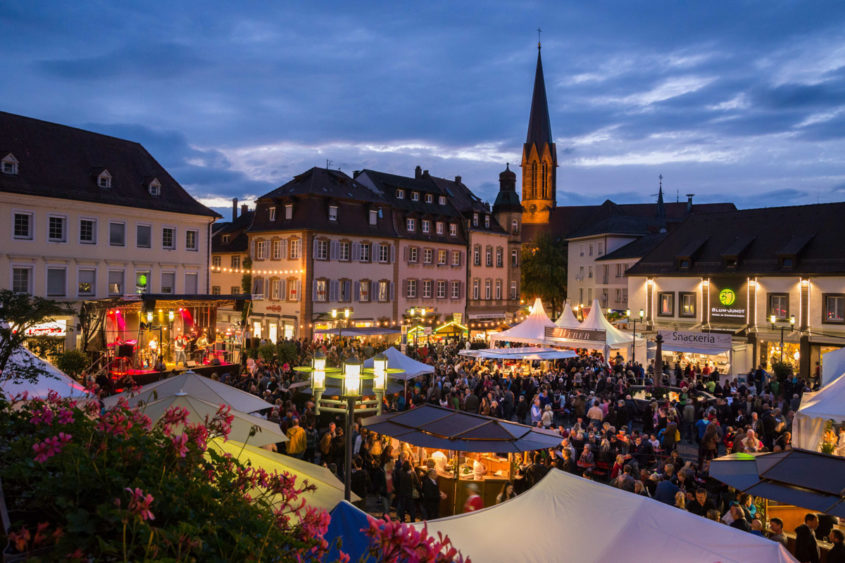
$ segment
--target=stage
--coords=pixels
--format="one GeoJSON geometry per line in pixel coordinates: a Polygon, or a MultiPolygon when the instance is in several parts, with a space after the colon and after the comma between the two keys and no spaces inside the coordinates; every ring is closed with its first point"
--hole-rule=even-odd
{"type": "Polygon", "coordinates": [[[190,369],[196,373],[210,378],[215,373],[221,377],[227,373],[233,376],[239,375],[240,365],[224,363],[187,366],[181,365],[177,368],[174,364],[168,362],[167,367],[164,371],[159,371],[152,369],[129,369],[117,367],[116,369],[110,370],[110,377],[115,387],[121,387],[126,378],[130,378],[137,385],[145,385],[173,375],[179,374],[190,369]]]}

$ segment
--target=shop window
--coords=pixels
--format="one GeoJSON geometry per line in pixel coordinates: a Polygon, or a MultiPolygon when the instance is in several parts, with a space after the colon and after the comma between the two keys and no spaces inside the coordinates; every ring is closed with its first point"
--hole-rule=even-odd
{"type": "Polygon", "coordinates": [[[658,292],[658,316],[670,317],[674,317],[674,298],[675,296],[673,292],[658,292]]]}
{"type": "Polygon", "coordinates": [[[692,292],[679,292],[679,317],[692,318],[696,317],[696,294],[692,292]]]}
{"type": "Polygon", "coordinates": [[[824,312],[823,322],[828,323],[845,323],[845,294],[823,294],[824,312]]]}
{"type": "Polygon", "coordinates": [[[767,317],[770,318],[774,316],[776,320],[786,320],[789,316],[789,297],[787,293],[768,293],[768,313],[767,317]]]}

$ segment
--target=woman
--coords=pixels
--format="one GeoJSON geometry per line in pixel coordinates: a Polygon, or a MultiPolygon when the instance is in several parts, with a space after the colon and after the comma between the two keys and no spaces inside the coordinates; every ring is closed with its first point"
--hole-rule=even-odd
{"type": "Polygon", "coordinates": [[[553,413],[551,405],[546,405],[544,409],[543,413],[541,417],[541,421],[543,428],[548,429],[551,427],[553,419],[553,413]]]}
{"type": "Polygon", "coordinates": [[[676,422],[669,422],[663,432],[662,449],[666,452],[671,452],[675,450],[679,436],[677,424],[676,422]]]}
{"type": "Polygon", "coordinates": [[[621,454],[616,456],[616,458],[611,470],[610,477],[611,480],[615,479],[619,476],[623,469],[624,465],[624,458],[621,454]]]}
{"type": "Polygon", "coordinates": [[[686,494],[682,491],[678,491],[675,495],[675,502],[674,506],[682,510],[686,510],[686,505],[685,507],[686,499],[686,494]]]}
{"type": "Polygon", "coordinates": [[[591,450],[591,445],[585,442],[583,451],[577,463],[578,468],[582,471],[582,473],[595,467],[595,462],[594,455],[591,450]]]}
{"type": "Polygon", "coordinates": [[[507,481],[503,486],[500,492],[496,498],[496,504],[499,504],[515,497],[516,495],[512,481],[507,481]]]}
{"type": "Polygon", "coordinates": [[[711,422],[707,427],[701,442],[700,451],[700,456],[699,465],[703,464],[700,462],[712,460],[717,457],[718,449],[718,430],[715,422],[711,422]]]}

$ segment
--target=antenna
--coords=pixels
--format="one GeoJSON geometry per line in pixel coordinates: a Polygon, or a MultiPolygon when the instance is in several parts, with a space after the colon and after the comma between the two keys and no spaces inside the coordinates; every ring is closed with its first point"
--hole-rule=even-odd
{"type": "Polygon", "coordinates": [[[329,169],[331,167],[332,161],[328,159],[326,159],[326,169],[329,169]]]}
{"type": "Polygon", "coordinates": [[[676,203],[679,203],[679,190],[676,189],[676,203]]]}

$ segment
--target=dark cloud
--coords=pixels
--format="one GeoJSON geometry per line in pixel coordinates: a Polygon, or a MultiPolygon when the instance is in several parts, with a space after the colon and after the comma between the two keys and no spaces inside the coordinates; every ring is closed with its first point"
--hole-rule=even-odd
{"type": "Polygon", "coordinates": [[[207,64],[195,50],[176,43],[143,43],[130,45],[102,55],[69,59],[42,60],[37,63],[38,67],[52,76],[69,80],[98,81],[111,80],[117,77],[140,77],[144,80],[138,85],[142,88],[145,82],[167,80],[197,71],[207,64]]]}

